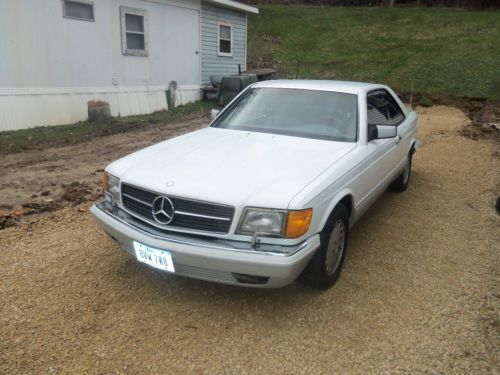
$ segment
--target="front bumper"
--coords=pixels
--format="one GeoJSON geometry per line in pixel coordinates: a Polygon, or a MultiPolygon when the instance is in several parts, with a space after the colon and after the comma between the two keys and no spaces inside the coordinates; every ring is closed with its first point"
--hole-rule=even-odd
{"type": "Polygon", "coordinates": [[[250,244],[233,241],[227,241],[173,234],[166,234],[158,235],[147,231],[143,226],[110,208],[106,202],[95,204],[90,210],[97,221],[103,228],[119,245],[124,250],[135,256],[133,240],[155,248],[167,250],[171,252],[175,268],[175,274],[214,282],[251,287],[272,288],[282,287],[291,283],[297,278],[320,245],[319,235],[314,235],[298,245],[287,247],[286,252],[280,251],[284,247],[274,245],[270,246],[260,245],[260,252],[250,248],[250,244]]]}

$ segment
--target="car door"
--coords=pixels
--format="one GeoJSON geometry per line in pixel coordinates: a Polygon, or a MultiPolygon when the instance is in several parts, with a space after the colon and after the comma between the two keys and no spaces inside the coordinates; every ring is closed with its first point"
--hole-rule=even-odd
{"type": "MultiPolygon", "coordinates": [[[[395,176],[398,171],[398,167],[401,161],[400,138],[396,131],[394,137],[382,139],[374,139],[367,142],[366,149],[365,168],[363,172],[358,185],[362,187],[361,200],[359,201],[357,209],[363,211],[370,206],[373,202],[385,189],[395,176]]],[[[383,89],[378,89],[368,93],[366,98],[367,112],[367,129],[372,125],[392,126],[396,128],[406,120],[404,114],[387,90],[383,89]]]]}
{"type": "Polygon", "coordinates": [[[398,148],[400,153],[400,163],[405,161],[409,152],[411,148],[412,142],[414,142],[416,138],[417,124],[418,117],[415,112],[411,111],[410,112],[402,110],[401,106],[405,106],[398,100],[397,101],[394,92],[389,92],[388,97],[396,111],[402,114],[396,116],[401,119],[404,118],[402,121],[398,122],[397,129],[397,133],[399,140],[398,148]]]}

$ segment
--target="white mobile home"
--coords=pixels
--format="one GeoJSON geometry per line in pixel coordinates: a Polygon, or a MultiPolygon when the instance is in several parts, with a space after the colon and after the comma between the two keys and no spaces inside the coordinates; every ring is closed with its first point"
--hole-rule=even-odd
{"type": "Polygon", "coordinates": [[[74,123],[87,119],[87,102],[93,100],[108,101],[112,116],[143,114],[167,108],[166,91],[170,83],[175,81],[178,87],[176,101],[181,104],[200,99],[200,85],[208,83],[210,75],[236,73],[239,65],[246,70],[246,51],[247,13],[259,13],[256,8],[228,0],[1,0],[0,5],[0,131],[27,128],[36,126],[74,123]]]}

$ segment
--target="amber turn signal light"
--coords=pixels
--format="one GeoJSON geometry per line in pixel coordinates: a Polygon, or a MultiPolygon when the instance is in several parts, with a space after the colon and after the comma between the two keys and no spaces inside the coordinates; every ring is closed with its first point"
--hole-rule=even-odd
{"type": "Polygon", "coordinates": [[[304,210],[298,210],[288,211],[287,221],[285,235],[286,238],[296,238],[301,236],[306,233],[309,228],[312,218],[313,209],[306,209],[304,210]]]}
{"type": "Polygon", "coordinates": [[[102,186],[104,193],[107,189],[107,181],[108,177],[106,172],[103,172],[101,176],[102,184],[102,186]]]}

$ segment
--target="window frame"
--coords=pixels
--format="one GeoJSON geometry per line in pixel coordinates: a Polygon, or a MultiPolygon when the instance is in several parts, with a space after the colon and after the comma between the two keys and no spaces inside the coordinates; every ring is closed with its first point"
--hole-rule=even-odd
{"type": "MultiPolygon", "coordinates": [[[[218,22],[217,25],[217,32],[218,30],[217,36],[218,34],[217,41],[217,48],[218,56],[227,57],[232,57],[233,55],[233,26],[231,23],[225,22],[218,22]],[[220,34],[221,26],[225,26],[230,28],[230,31],[231,35],[229,41],[230,43],[230,52],[221,52],[220,48],[221,46],[221,35],[220,34]]],[[[228,39],[222,39],[223,40],[228,41],[228,39]]]]}
{"type": "Polygon", "coordinates": [[[380,92],[384,93],[388,95],[391,101],[391,104],[398,108],[404,118],[401,121],[396,124],[392,125],[382,125],[385,126],[393,126],[397,127],[403,123],[406,119],[405,111],[403,110],[397,101],[394,97],[387,89],[383,88],[377,88],[372,90],[371,90],[366,93],[366,99],[367,127],[367,129],[369,125],[368,116],[368,98],[371,94],[375,94],[379,92],[380,92]]]}
{"type": "Polygon", "coordinates": [[[89,22],[95,22],[95,5],[94,1],[86,0],[61,0],[62,4],[63,19],[64,18],[73,20],[77,20],[89,22]],[[66,15],[66,4],[67,2],[78,3],[86,5],[90,5],[92,8],[92,19],[82,18],[78,17],[74,17],[66,15]]]}
{"type": "Polygon", "coordinates": [[[120,22],[121,28],[122,50],[122,55],[127,56],[132,56],[147,57],[149,53],[148,32],[148,22],[147,11],[145,10],[121,6],[120,9],[120,22]],[[127,14],[139,16],[143,17],[143,32],[133,31],[127,31],[126,26],[126,16],[127,14]],[[144,50],[131,49],[127,48],[127,34],[135,34],[144,36],[144,50]]]}

